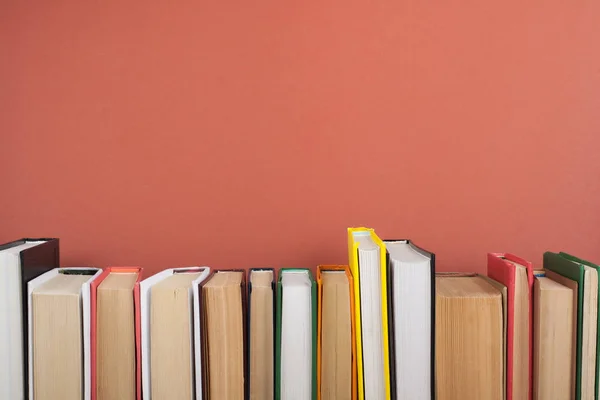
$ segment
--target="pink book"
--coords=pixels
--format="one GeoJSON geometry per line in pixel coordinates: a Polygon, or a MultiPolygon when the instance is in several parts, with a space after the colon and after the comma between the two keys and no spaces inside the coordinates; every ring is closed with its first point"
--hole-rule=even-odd
{"type": "Polygon", "coordinates": [[[533,268],[532,263],[508,253],[488,253],[488,259],[487,272],[488,276],[507,287],[507,332],[506,355],[506,400],[532,399],[533,365],[533,311],[532,306],[533,268]]]}
{"type": "Polygon", "coordinates": [[[140,306],[139,285],[142,275],[142,268],[138,267],[109,267],[104,270],[100,276],[91,283],[90,297],[91,313],[91,331],[90,335],[91,343],[91,400],[97,400],[97,378],[96,374],[97,352],[97,312],[97,289],[99,286],[110,273],[136,273],[138,274],[134,288],[133,295],[134,308],[135,330],[136,378],[136,399],[141,400],[142,396],[141,383],[141,341],[140,306]]]}

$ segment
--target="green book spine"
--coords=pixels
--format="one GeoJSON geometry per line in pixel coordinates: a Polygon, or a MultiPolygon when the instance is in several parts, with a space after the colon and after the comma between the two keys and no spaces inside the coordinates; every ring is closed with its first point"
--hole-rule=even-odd
{"type": "Polygon", "coordinates": [[[312,323],[312,390],[313,394],[312,396],[313,400],[316,400],[318,391],[317,384],[317,330],[318,324],[317,317],[318,319],[317,290],[317,285],[312,273],[308,271],[311,282],[311,301],[312,323]]]}
{"type": "Polygon", "coordinates": [[[281,400],[281,342],[282,334],[281,330],[282,318],[282,290],[281,277],[283,269],[279,273],[279,278],[277,284],[276,305],[275,346],[275,380],[274,384],[275,392],[275,400],[281,400]]]}
{"type": "Polygon", "coordinates": [[[584,274],[584,267],[578,263],[568,259],[556,253],[546,252],[543,257],[543,268],[555,272],[578,283],[577,304],[577,320],[576,371],[576,400],[581,400],[581,370],[583,329],[582,331],[583,313],[584,274]]]}
{"type": "Polygon", "coordinates": [[[278,276],[276,302],[275,351],[275,380],[274,384],[275,390],[275,400],[281,400],[281,355],[282,333],[281,325],[282,323],[282,300],[283,300],[281,279],[285,271],[307,271],[311,284],[311,303],[312,325],[312,396],[313,400],[317,400],[317,308],[317,284],[310,270],[298,268],[282,268],[279,272],[278,276]]]}
{"type": "MultiPolygon", "coordinates": [[[[576,257],[564,252],[560,252],[559,255],[564,258],[570,261],[588,266],[593,268],[597,270],[600,277],[600,267],[597,265],[585,260],[576,257]]],[[[598,318],[597,325],[597,336],[596,347],[597,351],[596,360],[596,375],[597,377],[600,370],[600,351],[598,351],[600,348],[600,318],[598,318]]],[[[599,389],[600,379],[596,379],[595,384],[595,399],[598,400],[599,398],[599,389]]],[[[600,286],[599,284],[598,309],[600,311],[600,286]]]]}

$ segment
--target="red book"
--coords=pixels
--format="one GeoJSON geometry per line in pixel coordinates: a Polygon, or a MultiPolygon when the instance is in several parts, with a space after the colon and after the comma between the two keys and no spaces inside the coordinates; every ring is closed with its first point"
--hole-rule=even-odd
{"type": "Polygon", "coordinates": [[[136,400],[141,400],[141,343],[140,306],[139,285],[142,275],[142,268],[138,267],[107,267],[99,277],[92,282],[90,286],[91,324],[91,331],[90,335],[91,343],[91,400],[96,400],[98,396],[97,364],[98,360],[98,351],[97,347],[98,341],[97,326],[98,328],[97,309],[97,290],[101,283],[112,273],[133,273],[137,274],[133,290],[132,297],[135,325],[134,329],[135,333],[135,356],[136,360],[135,367],[136,400]]]}
{"type": "Polygon", "coordinates": [[[532,308],[533,268],[532,263],[508,253],[489,253],[488,259],[487,273],[489,277],[506,286],[508,295],[507,304],[506,383],[506,400],[532,399],[533,365],[533,312],[532,308]]]}

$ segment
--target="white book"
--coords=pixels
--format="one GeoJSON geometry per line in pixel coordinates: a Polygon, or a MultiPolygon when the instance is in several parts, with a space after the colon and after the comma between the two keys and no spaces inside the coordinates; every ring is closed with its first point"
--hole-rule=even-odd
{"type": "Polygon", "coordinates": [[[194,350],[193,357],[191,357],[193,375],[191,378],[192,385],[196,388],[192,392],[192,400],[195,393],[195,399],[202,400],[202,367],[200,313],[200,307],[199,284],[205,280],[210,274],[210,267],[195,267],[177,268],[164,270],[140,282],[140,305],[142,376],[142,391],[144,400],[149,400],[152,398],[151,387],[151,338],[150,333],[151,289],[153,286],[176,273],[200,273],[199,277],[192,282],[192,289],[189,294],[189,300],[193,310],[192,321],[192,327],[193,331],[191,336],[192,340],[191,346],[194,350]]]}
{"type": "Polygon", "coordinates": [[[419,399],[432,399],[432,366],[431,362],[432,346],[432,263],[431,255],[417,248],[407,241],[386,242],[385,243],[389,257],[389,273],[391,281],[391,310],[393,325],[391,337],[394,359],[390,361],[395,365],[395,376],[390,380],[395,386],[396,398],[400,400],[419,399]]]}
{"type": "Polygon", "coordinates": [[[280,387],[282,400],[311,400],[313,391],[312,385],[313,345],[313,326],[312,315],[317,310],[312,310],[312,281],[309,270],[282,270],[281,275],[281,305],[282,309],[281,322],[281,375],[280,387]]]}
{"type": "Polygon", "coordinates": [[[0,399],[23,400],[25,395],[24,390],[26,380],[24,373],[23,312],[22,275],[20,253],[25,250],[47,242],[45,241],[26,241],[17,245],[8,244],[6,249],[0,250],[0,399]]]}

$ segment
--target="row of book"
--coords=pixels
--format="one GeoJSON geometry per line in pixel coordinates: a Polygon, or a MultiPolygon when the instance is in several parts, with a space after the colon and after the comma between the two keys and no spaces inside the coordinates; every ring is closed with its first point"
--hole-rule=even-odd
{"type": "Polygon", "coordinates": [[[507,253],[488,253],[487,274],[435,273],[435,255],[406,240],[381,240],[371,228],[349,228],[348,233],[349,266],[318,266],[315,281],[310,269],[211,270],[208,266],[167,269],[143,280],[141,267],[60,268],[58,239],[25,239],[0,246],[0,356],[0,399],[220,399],[545,399],[598,399],[600,354],[597,350],[599,293],[598,266],[564,253],[545,253],[543,269],[535,270],[528,261],[507,253]]]}
{"type": "Polygon", "coordinates": [[[545,252],[543,256],[543,267],[535,269],[530,262],[509,253],[490,253],[487,257],[487,275],[465,273],[436,273],[435,349],[436,353],[436,399],[506,399],[510,400],[531,399],[537,400],[598,399],[600,379],[600,352],[597,351],[600,339],[598,311],[600,298],[598,279],[599,266],[566,253],[545,252]]]}
{"type": "Polygon", "coordinates": [[[181,398],[244,399],[323,399],[390,398],[394,371],[402,381],[430,396],[433,389],[433,347],[434,323],[432,311],[434,256],[416,247],[406,240],[382,243],[371,229],[349,230],[350,266],[318,266],[315,280],[310,269],[290,269],[211,270],[208,266],[167,269],[144,279],[140,267],[59,267],[59,239],[24,239],[0,246],[0,299],[2,303],[0,348],[8,357],[0,359],[0,399],[168,399],[181,398]],[[394,358],[395,339],[399,339],[396,354],[410,353],[420,366],[394,358]],[[397,306],[411,297],[416,301],[406,318],[397,306]],[[394,330],[393,320],[404,326],[403,320],[417,322],[394,330]],[[394,299],[389,295],[397,282],[402,283],[394,299]]]}

